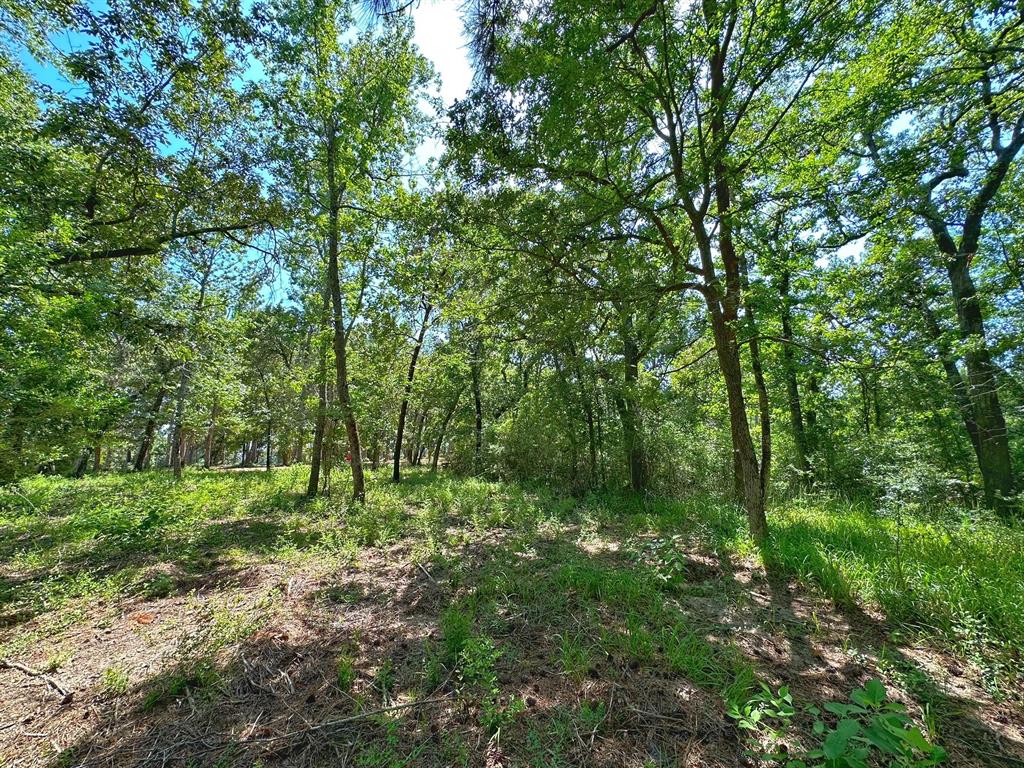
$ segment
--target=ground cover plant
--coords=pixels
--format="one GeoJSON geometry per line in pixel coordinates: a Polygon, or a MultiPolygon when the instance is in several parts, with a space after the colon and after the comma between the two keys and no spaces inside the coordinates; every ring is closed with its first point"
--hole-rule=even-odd
{"type": "Polygon", "coordinates": [[[734,764],[746,760],[808,765],[910,765],[1011,763],[1021,755],[1020,634],[1003,610],[1023,596],[1017,562],[1005,554],[1021,541],[989,538],[995,520],[912,524],[917,543],[900,567],[913,600],[892,601],[892,522],[851,504],[802,500],[784,509],[773,549],[760,553],[745,534],[742,513],[728,502],[710,497],[682,502],[607,492],[571,498],[550,489],[413,471],[399,487],[372,473],[366,505],[353,515],[345,494],[309,502],[304,495],[305,467],[262,472],[188,471],[179,484],[160,472],[67,479],[33,478],[4,490],[0,655],[52,677],[73,694],[67,703],[39,677],[4,669],[4,763],[285,765],[345,761],[354,765],[617,765],[734,764]],[[989,579],[1002,586],[992,599],[973,601],[956,586],[965,580],[981,590],[989,579]]]}

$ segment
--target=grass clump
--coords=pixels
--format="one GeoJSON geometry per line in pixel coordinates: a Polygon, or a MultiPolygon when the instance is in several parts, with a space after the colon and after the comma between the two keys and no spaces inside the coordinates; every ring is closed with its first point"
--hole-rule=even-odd
{"type": "Polygon", "coordinates": [[[336,664],[336,681],[340,690],[346,693],[351,692],[357,676],[356,667],[356,660],[350,653],[343,653],[338,658],[336,664]]]}
{"type": "Polygon", "coordinates": [[[1024,601],[1024,532],[987,518],[966,515],[938,521],[884,516],[862,505],[805,498],[782,506],[775,515],[772,542],[766,556],[768,566],[793,574],[814,585],[838,603],[852,606],[860,602],[878,604],[892,620],[926,630],[950,642],[966,657],[980,646],[1024,653],[1024,617],[1019,608],[1024,601]]]}
{"type": "Polygon", "coordinates": [[[119,696],[124,694],[128,691],[130,683],[130,679],[127,671],[120,667],[116,666],[112,666],[105,669],[102,675],[101,682],[102,691],[110,696],[119,696]]]}

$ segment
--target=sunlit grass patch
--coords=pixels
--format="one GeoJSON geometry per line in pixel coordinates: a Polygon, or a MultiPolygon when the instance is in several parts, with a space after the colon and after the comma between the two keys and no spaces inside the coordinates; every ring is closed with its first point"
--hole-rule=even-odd
{"type": "Polygon", "coordinates": [[[1024,650],[1024,616],[1019,609],[1024,602],[1024,532],[987,518],[969,516],[935,521],[887,517],[860,505],[807,499],[783,505],[771,516],[774,528],[768,563],[817,586],[839,603],[862,601],[879,606],[891,619],[940,636],[963,648],[978,642],[1006,645],[1019,651],[1024,650]]]}

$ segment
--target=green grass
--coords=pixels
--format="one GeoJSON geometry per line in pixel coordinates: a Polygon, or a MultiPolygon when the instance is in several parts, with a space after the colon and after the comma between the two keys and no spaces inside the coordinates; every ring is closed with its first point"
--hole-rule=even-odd
{"type": "Polygon", "coordinates": [[[979,644],[1000,646],[1024,653],[1024,563],[1024,530],[983,518],[961,517],[938,522],[916,519],[892,520],[858,505],[808,499],[782,506],[771,515],[775,533],[767,557],[769,564],[815,585],[836,602],[851,605],[859,603],[879,606],[893,622],[936,635],[967,654],[979,644]]]}
{"type": "MultiPolygon", "coordinates": [[[[0,655],[22,652],[86,615],[114,611],[122,597],[156,600],[191,593],[220,570],[270,560],[295,564],[356,560],[367,550],[407,542],[413,560],[443,574],[446,593],[436,639],[425,644],[419,674],[422,694],[449,683],[475,691],[487,729],[504,728],[518,710],[499,687],[500,671],[514,668],[536,640],[519,640],[524,627],[547,642],[552,668],[571,683],[644,665],[658,665],[729,702],[743,702],[757,686],[756,668],[712,618],[690,615],[684,597],[736,602],[743,590],[729,572],[739,557],[762,558],[770,575],[792,576],[843,606],[853,615],[866,606],[880,607],[898,630],[934,640],[977,665],[994,694],[1024,647],[1024,531],[978,516],[891,519],[861,505],[813,496],[777,504],[768,513],[773,537],[764,551],[755,548],[745,534],[744,518],[733,504],[703,496],[679,501],[608,492],[575,499],[544,488],[409,472],[401,485],[390,485],[384,472],[372,475],[366,507],[352,506],[339,476],[333,499],[304,500],[306,467],[293,467],[266,473],[188,472],[179,484],[162,472],[66,479],[39,476],[0,491],[0,655]],[[686,550],[718,554],[723,572],[691,572],[686,550]]],[[[192,605],[204,614],[202,631],[179,649],[174,666],[145,682],[143,708],[158,707],[188,693],[213,692],[226,672],[219,653],[253,633],[277,609],[279,586],[247,605],[192,605]]],[[[553,762],[565,744],[557,729],[570,722],[590,734],[604,716],[594,709],[560,714],[532,736],[553,762]]],[[[341,651],[333,673],[342,692],[357,688],[357,649],[341,651]]],[[[352,585],[335,584],[316,591],[315,600],[328,604],[360,603],[368,597],[352,585]]],[[[381,665],[372,683],[384,700],[395,694],[394,669],[381,665]]],[[[896,658],[882,671],[924,690],[905,661],[896,658]]],[[[111,673],[102,686],[112,696],[126,692],[129,680],[111,673]]],[[[398,753],[364,754],[364,764],[385,764],[398,753]]],[[[51,666],[65,664],[72,651],[61,651],[51,666]]]]}

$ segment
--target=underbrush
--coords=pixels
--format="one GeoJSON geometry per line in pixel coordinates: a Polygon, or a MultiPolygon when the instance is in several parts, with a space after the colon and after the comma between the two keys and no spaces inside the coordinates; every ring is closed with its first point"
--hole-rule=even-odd
{"type": "Polygon", "coordinates": [[[765,555],[767,565],[811,583],[841,605],[870,604],[882,609],[891,621],[921,636],[931,635],[961,655],[984,664],[997,663],[1000,657],[1024,655],[1024,564],[1024,530],[981,516],[965,515],[938,520],[888,517],[859,505],[809,498],[783,505],[772,514],[773,540],[765,555]]]}
{"type": "MultiPolygon", "coordinates": [[[[762,561],[768,579],[795,579],[835,601],[852,619],[869,607],[885,612],[894,648],[910,635],[951,651],[974,664],[991,695],[1017,690],[1016,668],[1024,646],[1024,531],[982,516],[887,516],[866,506],[814,496],[783,502],[770,509],[771,542],[760,550],[747,538],[744,516],[733,504],[707,496],[676,500],[605,491],[574,498],[551,489],[409,471],[400,485],[390,484],[386,472],[371,473],[366,505],[353,505],[341,476],[330,497],[305,500],[305,466],[262,472],[188,472],[180,483],[161,472],[68,479],[36,477],[0,490],[0,655],[19,655],[78,621],[115,622],[121,599],[149,601],[181,596],[203,626],[174,653],[177,662],[143,683],[117,664],[109,667],[98,684],[100,695],[110,700],[139,689],[142,710],[156,710],[183,697],[212,697],[227,673],[223,658],[267,619],[288,579],[240,610],[195,602],[218,575],[268,563],[315,569],[356,566],[365,557],[405,559],[445,596],[434,617],[438,632],[424,643],[416,687],[422,698],[443,691],[474,712],[473,719],[486,735],[519,730],[525,749],[573,765],[580,732],[592,740],[606,725],[608,703],[583,699],[574,707],[558,703],[546,719],[531,718],[532,699],[508,685],[541,665],[566,686],[580,690],[597,680],[628,689],[639,670],[657,670],[662,679],[682,681],[706,700],[718,700],[739,722],[766,708],[780,712],[777,693],[757,693],[765,668],[737,639],[726,615],[750,606],[733,569],[762,561]],[[690,610],[688,600],[711,601],[709,612],[690,610]]],[[[914,663],[881,647],[876,672],[914,696],[928,715],[944,706],[931,681],[914,663]]],[[[329,664],[334,687],[361,700],[357,645],[344,645],[329,664]]],[[[316,592],[328,606],[363,604],[374,596],[341,581],[316,592]]],[[[387,663],[377,671],[374,684],[385,707],[394,695],[387,663]]]]}

